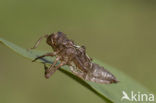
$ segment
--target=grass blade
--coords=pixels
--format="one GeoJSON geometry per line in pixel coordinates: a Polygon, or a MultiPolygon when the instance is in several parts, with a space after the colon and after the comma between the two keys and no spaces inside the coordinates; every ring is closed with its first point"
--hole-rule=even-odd
{"type": "MultiPolygon", "coordinates": [[[[129,94],[132,92],[130,91],[145,93],[149,93],[149,90],[147,89],[143,86],[139,84],[139,83],[132,79],[128,76],[117,69],[114,68],[97,60],[93,61],[102,66],[103,66],[108,70],[114,74],[120,82],[116,84],[106,84],[108,85],[103,84],[99,84],[87,81],[85,81],[72,74],[67,66],[64,66],[64,67],[60,69],[60,71],[66,74],[71,77],[78,82],[89,89],[95,93],[100,97],[103,98],[104,101],[108,103],[121,103],[122,91],[124,91],[129,94]]],[[[33,50],[34,51],[30,50],[24,49],[4,39],[0,38],[0,42],[14,51],[20,55],[25,57],[31,59],[31,60],[45,53],[45,52],[33,50]]],[[[40,59],[39,62],[43,62],[51,64],[53,60],[48,58],[42,58],[44,59],[40,59]]],[[[126,100],[124,100],[124,103],[130,103],[130,101],[126,100]]],[[[133,103],[135,103],[134,101],[133,103]]]]}

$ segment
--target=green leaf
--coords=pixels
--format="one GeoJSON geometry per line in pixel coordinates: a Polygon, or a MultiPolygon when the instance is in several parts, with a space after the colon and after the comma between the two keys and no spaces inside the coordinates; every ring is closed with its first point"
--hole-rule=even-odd
{"type": "MultiPolygon", "coordinates": [[[[89,89],[95,93],[105,101],[105,102],[110,103],[119,103],[123,102],[121,101],[122,95],[123,97],[122,91],[124,91],[130,96],[131,91],[134,91],[134,93],[139,93],[137,92],[144,93],[149,93],[149,90],[147,89],[131,78],[117,69],[107,65],[97,60],[95,60],[96,63],[101,65],[102,66],[103,66],[108,70],[114,74],[120,82],[116,84],[99,84],[87,81],[85,81],[72,74],[67,66],[62,67],[64,68],[58,69],[62,72],[71,77],[78,82],[89,89]]],[[[4,39],[0,38],[0,42],[4,44],[5,46],[9,47],[9,48],[22,56],[23,56],[32,60],[33,59],[45,53],[45,52],[33,50],[28,50],[20,47],[4,39]]],[[[38,60],[38,62],[43,62],[51,64],[53,60],[53,59],[48,58],[45,58],[38,60]]],[[[123,100],[124,103],[129,103],[131,102],[127,100],[123,100]]]]}

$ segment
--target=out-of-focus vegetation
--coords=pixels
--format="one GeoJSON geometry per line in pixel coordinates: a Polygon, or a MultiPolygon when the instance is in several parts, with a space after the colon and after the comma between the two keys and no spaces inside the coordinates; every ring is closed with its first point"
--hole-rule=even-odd
{"type": "MultiPolygon", "coordinates": [[[[156,23],[156,2],[151,0],[129,1],[120,1],[84,0],[86,1],[81,0],[77,1],[69,0],[64,1],[62,0],[49,0],[45,1],[37,0],[0,0],[0,36],[19,45],[26,48],[30,48],[39,37],[44,34],[58,31],[59,30],[64,32],[77,43],[81,45],[86,45],[88,54],[93,58],[101,59],[100,60],[121,70],[148,88],[155,93],[156,89],[155,77],[156,69],[155,63],[156,53],[156,31],[155,27],[156,23]]],[[[58,71],[50,80],[46,80],[43,76],[43,65],[31,62],[28,60],[16,55],[11,51],[3,46],[0,46],[0,84],[1,82],[0,91],[0,102],[7,103],[32,103],[36,102],[40,103],[47,102],[66,103],[73,102],[77,103],[84,102],[96,103],[94,102],[103,103],[103,100],[79,84],[58,71]]],[[[39,49],[47,51],[51,50],[44,42],[40,45],[39,49]]]]}

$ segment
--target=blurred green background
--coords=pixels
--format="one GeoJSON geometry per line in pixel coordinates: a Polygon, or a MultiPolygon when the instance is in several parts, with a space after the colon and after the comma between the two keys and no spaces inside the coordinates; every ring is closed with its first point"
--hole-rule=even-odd
{"type": "MultiPolygon", "coordinates": [[[[156,4],[155,0],[133,0],[129,1],[103,0],[0,0],[0,37],[4,38],[24,48],[28,48],[32,47],[38,38],[44,34],[61,31],[69,35],[67,36],[80,45],[84,45],[87,47],[87,51],[90,57],[98,59],[110,65],[119,69],[136,80],[156,94],[156,45],[156,4]]],[[[22,57],[14,53],[4,46],[0,44],[0,103],[74,103],[103,103],[103,100],[87,89],[67,76],[58,71],[47,81],[44,77],[43,65],[38,63],[33,63],[29,60],[22,57]]],[[[51,48],[43,41],[37,50],[51,51],[51,48]]]]}

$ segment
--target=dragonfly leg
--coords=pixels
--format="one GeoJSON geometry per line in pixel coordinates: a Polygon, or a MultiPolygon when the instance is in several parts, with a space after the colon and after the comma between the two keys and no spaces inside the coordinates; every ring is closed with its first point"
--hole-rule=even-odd
{"type": "Polygon", "coordinates": [[[47,56],[52,56],[50,57],[56,56],[57,53],[55,52],[51,53],[48,53],[38,57],[33,60],[32,62],[35,62],[37,60],[47,56]]]}
{"type": "Polygon", "coordinates": [[[42,39],[43,41],[43,38],[46,38],[50,35],[47,34],[39,38],[33,47],[29,49],[34,49],[38,47],[38,46],[42,39]]]}
{"type": "Polygon", "coordinates": [[[53,73],[57,71],[56,70],[60,68],[62,66],[66,64],[66,62],[64,62],[64,61],[59,64],[60,65],[55,66],[57,62],[57,60],[55,60],[55,62],[51,65],[49,69],[48,68],[45,74],[45,76],[47,79],[53,74],[55,74],[53,73]]]}

